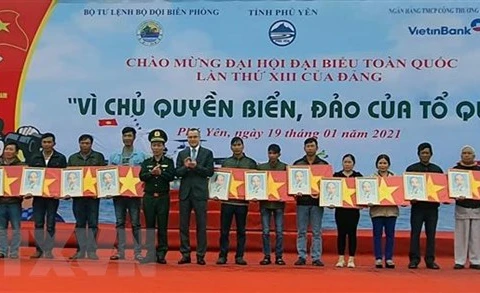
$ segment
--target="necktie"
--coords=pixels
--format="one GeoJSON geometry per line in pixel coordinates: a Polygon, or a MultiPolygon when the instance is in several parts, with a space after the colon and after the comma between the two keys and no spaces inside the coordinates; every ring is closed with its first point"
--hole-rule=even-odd
{"type": "Polygon", "coordinates": [[[196,154],[197,156],[196,152],[197,152],[195,148],[192,148],[191,151],[191,158],[192,160],[196,160],[196,154]]]}

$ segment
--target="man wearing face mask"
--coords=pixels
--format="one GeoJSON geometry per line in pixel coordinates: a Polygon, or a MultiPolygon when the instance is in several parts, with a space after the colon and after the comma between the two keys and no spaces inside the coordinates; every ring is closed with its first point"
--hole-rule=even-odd
{"type": "MultiPolygon", "coordinates": [[[[125,228],[127,211],[130,217],[134,242],[134,259],[140,261],[142,257],[141,252],[141,225],[140,218],[141,198],[135,197],[117,196],[113,198],[116,221],[116,231],[118,244],[116,253],[110,257],[110,260],[121,260],[125,259],[126,238],[125,228]]],[[[137,133],[135,129],[131,127],[125,127],[122,131],[122,137],[123,147],[120,152],[116,152],[110,156],[109,163],[110,165],[121,166],[140,166],[146,158],[145,154],[134,147],[137,133]]]]}
{"type": "MultiPolygon", "coordinates": [[[[410,261],[408,268],[413,269],[417,269],[420,262],[420,236],[423,224],[425,224],[425,232],[427,240],[425,259],[426,266],[427,268],[436,270],[440,268],[435,262],[435,238],[438,219],[438,209],[441,204],[434,202],[428,202],[411,200],[411,214],[410,221],[411,225],[410,242],[410,251],[409,255],[410,261]]],[[[442,169],[438,166],[430,162],[433,152],[432,147],[429,143],[425,142],[419,145],[417,149],[417,153],[420,161],[411,165],[406,170],[406,172],[435,173],[443,173],[442,169]]]]}

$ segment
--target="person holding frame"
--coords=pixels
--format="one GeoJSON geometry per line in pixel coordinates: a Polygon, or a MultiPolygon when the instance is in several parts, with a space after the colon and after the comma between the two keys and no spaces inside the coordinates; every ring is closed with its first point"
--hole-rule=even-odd
{"type": "MultiPolygon", "coordinates": [[[[264,258],[260,261],[260,265],[267,265],[271,264],[270,229],[271,218],[273,217],[275,226],[275,265],[284,265],[286,264],[283,258],[283,241],[284,215],[285,203],[280,201],[260,201],[260,211],[262,222],[262,241],[264,258]]],[[[258,165],[257,170],[263,170],[282,171],[286,170],[287,166],[284,162],[280,161],[281,149],[279,145],[275,144],[269,145],[267,150],[268,156],[268,162],[264,163],[258,165]]]]}
{"type": "MultiPolygon", "coordinates": [[[[409,257],[410,261],[408,267],[410,269],[417,269],[420,262],[420,236],[423,224],[425,225],[426,243],[425,263],[427,268],[436,270],[441,268],[439,266],[435,261],[435,241],[436,229],[438,221],[438,209],[440,204],[435,202],[421,201],[414,200],[410,200],[411,206],[411,210],[410,221],[411,225],[410,240],[410,248],[409,257]]],[[[431,162],[431,158],[433,155],[433,150],[430,143],[425,142],[418,145],[417,150],[419,161],[407,167],[406,172],[439,173],[443,173],[443,170],[437,165],[431,162]]],[[[413,183],[412,180],[416,177],[411,177],[410,184],[416,184],[415,179],[413,183]]],[[[424,185],[424,193],[426,193],[426,185],[424,185]]]]}
{"type": "MultiPolygon", "coordinates": [[[[55,241],[56,219],[59,203],[59,198],[39,197],[33,197],[33,217],[35,225],[35,230],[34,234],[36,250],[34,254],[29,258],[36,259],[43,257],[53,260],[54,256],[52,252],[55,241]]],[[[32,156],[28,162],[29,167],[50,168],[67,168],[67,161],[65,156],[59,152],[55,150],[56,139],[54,134],[50,133],[46,133],[41,136],[41,152],[32,155],[32,156]]]]}
{"type": "MultiPolygon", "coordinates": [[[[116,242],[116,246],[114,243],[114,248],[116,248],[116,252],[110,256],[110,260],[125,260],[126,240],[126,226],[127,212],[130,219],[131,231],[134,241],[133,247],[134,255],[134,259],[138,261],[142,259],[141,249],[142,239],[140,214],[142,199],[141,197],[119,195],[112,198],[113,202],[115,214],[116,242]]],[[[122,128],[121,135],[123,146],[110,155],[109,160],[109,165],[118,166],[140,166],[146,158],[145,153],[135,147],[135,141],[137,137],[137,132],[135,128],[129,126],[122,128]]]]}
{"type": "MultiPolygon", "coordinates": [[[[3,193],[4,184],[3,180],[5,170],[2,169],[1,178],[2,183],[0,186],[2,194],[0,197],[0,258],[10,257],[12,259],[19,259],[19,249],[21,242],[21,227],[22,205],[23,196],[19,195],[13,195],[5,196],[3,193]],[[8,244],[8,226],[10,223],[12,230],[12,236],[10,246],[8,244]]],[[[10,142],[5,145],[2,158],[0,158],[0,166],[18,166],[23,164],[18,157],[19,146],[14,142],[10,142]]]]}
{"type": "MultiPolygon", "coordinates": [[[[223,265],[227,263],[229,248],[229,236],[233,217],[235,217],[236,230],[237,234],[237,244],[235,258],[235,264],[240,265],[248,265],[244,258],[246,238],[246,226],[249,204],[247,200],[241,200],[234,199],[221,202],[220,221],[221,228],[220,235],[220,250],[216,265],[223,265]]],[[[222,163],[222,168],[257,169],[257,162],[244,154],[244,143],[242,138],[238,137],[233,137],[230,142],[230,147],[233,155],[229,157],[222,163]]]]}
{"type": "MultiPolygon", "coordinates": [[[[468,257],[470,264],[470,268],[480,270],[480,200],[469,199],[463,196],[456,199],[455,212],[454,250],[454,254],[455,262],[454,269],[464,269],[468,257]]],[[[475,151],[472,146],[466,145],[461,150],[461,160],[453,169],[459,170],[480,171],[480,166],[478,166],[475,160],[475,151]]]]}
{"type": "MultiPolygon", "coordinates": [[[[308,226],[311,226],[313,237],[311,250],[312,266],[325,266],[321,259],[322,257],[322,223],[324,208],[319,206],[319,197],[313,197],[311,193],[311,188],[308,188],[309,192],[307,194],[301,193],[295,194],[297,209],[297,244],[298,260],[293,264],[300,266],[306,265],[307,259],[307,232],[308,226]]],[[[316,138],[312,137],[313,138],[307,138],[304,142],[304,149],[305,155],[301,158],[294,162],[293,166],[307,166],[316,164],[323,165],[328,165],[328,162],[318,157],[317,153],[318,149],[318,142],[316,138]]]]}
{"type": "MultiPolygon", "coordinates": [[[[355,266],[354,258],[356,253],[357,243],[357,229],[360,217],[360,212],[358,208],[347,208],[337,207],[335,210],[335,220],[337,228],[337,244],[338,260],[335,267],[345,267],[345,253],[347,238],[348,236],[349,255],[347,267],[354,268],[355,266]]],[[[332,177],[347,178],[354,178],[363,176],[361,173],[354,170],[356,160],[353,154],[345,154],[342,159],[342,170],[334,173],[332,177]]]]}
{"type": "MultiPolygon", "coordinates": [[[[373,230],[375,265],[376,268],[383,268],[383,259],[385,259],[385,267],[391,269],[395,268],[395,264],[393,260],[395,237],[395,229],[396,221],[399,215],[399,208],[396,206],[370,206],[370,215],[372,220],[373,230]],[[384,230],[386,238],[384,254],[382,251],[382,241],[384,230]]],[[[390,157],[386,154],[382,154],[377,157],[375,164],[377,168],[377,172],[373,176],[384,177],[393,176],[394,174],[389,170],[391,165],[390,157]]]]}
{"type": "MultiPolygon", "coordinates": [[[[98,260],[97,249],[97,243],[100,199],[97,197],[81,197],[73,197],[72,209],[75,219],[75,232],[77,243],[77,251],[70,258],[71,260],[82,259],[86,257],[91,260],[98,260]]],[[[92,135],[88,134],[83,134],[78,137],[79,151],[71,155],[68,160],[68,167],[99,166],[105,166],[106,162],[103,154],[92,149],[94,140],[92,135]]],[[[97,184],[101,184],[101,179],[97,177],[97,184]]]]}

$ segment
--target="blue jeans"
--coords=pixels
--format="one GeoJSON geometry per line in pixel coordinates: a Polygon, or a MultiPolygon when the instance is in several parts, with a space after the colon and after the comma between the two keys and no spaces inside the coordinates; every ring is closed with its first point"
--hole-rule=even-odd
{"type": "Polygon", "coordinates": [[[34,235],[36,246],[37,251],[44,252],[51,252],[53,248],[55,240],[55,236],[56,216],[59,204],[59,200],[55,199],[39,197],[34,197],[32,206],[33,208],[33,217],[35,225],[35,230],[34,235]],[[46,221],[46,234],[44,228],[45,226],[46,221]]]}
{"type": "Polygon", "coordinates": [[[21,221],[21,215],[22,211],[21,207],[21,203],[10,203],[6,204],[0,204],[0,251],[4,256],[8,256],[8,234],[7,230],[9,221],[13,231],[10,248],[10,255],[18,256],[19,247],[21,243],[21,235],[20,231],[21,221]]]}
{"type": "Polygon", "coordinates": [[[261,206],[262,230],[263,250],[264,256],[270,256],[271,251],[270,242],[270,228],[271,216],[274,215],[276,237],[275,246],[275,255],[277,259],[282,258],[283,252],[283,224],[284,210],[283,208],[273,209],[266,208],[261,206]]]}
{"type": "Polygon", "coordinates": [[[96,252],[97,248],[96,238],[98,233],[99,209],[100,200],[95,198],[74,198],[72,206],[74,215],[76,220],[75,229],[75,233],[77,240],[77,247],[78,251],[85,253],[86,252],[91,253],[96,252]]]}
{"type": "Polygon", "coordinates": [[[141,253],[141,235],[140,231],[141,229],[140,216],[141,198],[133,198],[120,196],[113,198],[113,202],[115,211],[116,223],[116,228],[118,244],[118,255],[124,256],[126,245],[126,239],[125,226],[127,211],[128,211],[130,217],[132,229],[132,233],[134,238],[134,254],[137,255],[141,253]]]}
{"type": "Polygon", "coordinates": [[[322,223],[324,208],[317,206],[297,205],[297,250],[299,258],[306,259],[307,257],[307,230],[309,225],[311,226],[313,237],[311,248],[311,256],[313,261],[321,260],[322,250],[322,223]]]}
{"type": "Polygon", "coordinates": [[[385,260],[392,260],[393,258],[394,243],[395,237],[395,226],[397,218],[395,217],[372,217],[373,230],[374,248],[375,259],[383,259],[382,244],[383,230],[385,230],[386,239],[385,246],[385,260]]]}

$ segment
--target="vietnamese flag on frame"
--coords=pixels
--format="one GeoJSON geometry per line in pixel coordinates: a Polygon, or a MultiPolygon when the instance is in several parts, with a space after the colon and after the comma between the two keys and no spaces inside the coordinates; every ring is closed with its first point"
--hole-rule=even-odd
{"type": "Polygon", "coordinates": [[[43,188],[43,197],[60,197],[61,191],[61,184],[60,180],[61,176],[61,169],[55,168],[46,168],[44,181],[43,188]]]}
{"type": "Polygon", "coordinates": [[[309,165],[310,171],[311,181],[310,179],[311,185],[311,194],[314,195],[319,195],[320,193],[320,181],[322,177],[332,177],[333,173],[333,167],[330,165],[309,165]]]}
{"type": "Polygon", "coordinates": [[[404,199],[404,191],[403,176],[389,176],[387,177],[380,177],[379,187],[378,189],[379,193],[380,205],[391,206],[406,206],[410,204],[404,199]]]}
{"type": "Polygon", "coordinates": [[[451,203],[454,201],[449,198],[448,187],[448,179],[446,174],[436,173],[426,173],[427,179],[427,191],[428,201],[443,203],[451,203]]]}
{"type": "Polygon", "coordinates": [[[269,201],[290,201],[294,199],[288,195],[287,186],[287,173],[284,171],[267,171],[267,177],[268,195],[269,201]]]}
{"type": "Polygon", "coordinates": [[[19,196],[23,170],[22,166],[8,166],[3,167],[3,171],[4,169],[3,187],[4,189],[3,196],[19,196]]]}
{"type": "Polygon", "coordinates": [[[472,199],[475,200],[480,200],[480,171],[471,171],[470,174],[472,195],[472,199]]]}
{"type": "Polygon", "coordinates": [[[230,172],[231,172],[231,176],[229,192],[229,199],[245,200],[245,188],[244,175],[245,169],[231,168],[222,168],[222,170],[226,170],[230,172]]]}
{"type": "Polygon", "coordinates": [[[355,205],[357,204],[356,197],[356,183],[355,178],[351,177],[353,178],[343,178],[342,181],[342,188],[343,196],[342,194],[343,206],[345,208],[359,208],[355,205]]]}
{"type": "Polygon", "coordinates": [[[140,181],[139,176],[140,167],[122,166],[118,166],[119,177],[120,187],[120,195],[124,196],[137,197],[143,197],[143,183],[140,181]]]}

